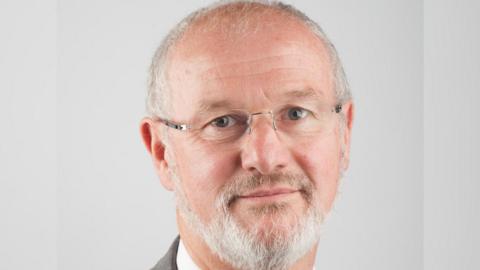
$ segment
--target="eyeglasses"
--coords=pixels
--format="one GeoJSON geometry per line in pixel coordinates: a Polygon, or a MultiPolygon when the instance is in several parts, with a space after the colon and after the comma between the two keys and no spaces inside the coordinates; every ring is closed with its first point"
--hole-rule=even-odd
{"type": "Polygon", "coordinates": [[[203,116],[198,117],[193,124],[176,123],[176,122],[161,118],[154,119],[169,127],[181,131],[188,131],[193,133],[201,139],[213,143],[230,143],[237,140],[246,133],[252,133],[253,119],[261,115],[266,115],[271,117],[271,123],[274,130],[288,135],[292,137],[304,137],[304,136],[324,134],[332,130],[334,117],[342,111],[342,104],[338,104],[334,106],[323,106],[318,104],[314,106],[285,106],[280,109],[273,111],[264,111],[252,113],[242,110],[235,109],[220,113],[207,113],[203,116]]]}

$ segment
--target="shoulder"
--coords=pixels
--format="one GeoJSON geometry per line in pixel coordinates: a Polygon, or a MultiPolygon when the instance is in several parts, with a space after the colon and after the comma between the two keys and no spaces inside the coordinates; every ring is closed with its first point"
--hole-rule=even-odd
{"type": "Polygon", "coordinates": [[[151,270],[178,270],[177,267],[176,260],[179,242],[180,239],[178,235],[177,237],[172,244],[167,252],[160,260],[151,270]]]}

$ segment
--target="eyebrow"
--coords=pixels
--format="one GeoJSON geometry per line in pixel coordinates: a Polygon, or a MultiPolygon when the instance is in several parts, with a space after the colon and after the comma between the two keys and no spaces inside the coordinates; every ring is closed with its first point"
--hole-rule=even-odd
{"type": "Polygon", "coordinates": [[[303,99],[314,98],[318,98],[321,96],[323,96],[323,93],[319,91],[316,91],[312,88],[305,88],[307,89],[299,90],[293,90],[289,91],[282,95],[283,96],[286,98],[291,99],[303,99]]]}
{"type": "Polygon", "coordinates": [[[199,108],[197,113],[201,115],[202,114],[206,114],[206,113],[222,109],[228,108],[232,108],[233,104],[229,101],[225,100],[202,100],[197,104],[199,104],[199,108]]]}

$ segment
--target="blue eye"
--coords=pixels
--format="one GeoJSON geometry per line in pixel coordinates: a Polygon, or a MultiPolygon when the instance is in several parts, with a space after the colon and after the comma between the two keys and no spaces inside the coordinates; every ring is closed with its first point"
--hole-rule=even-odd
{"type": "Polygon", "coordinates": [[[215,127],[222,128],[229,127],[235,124],[236,123],[236,119],[231,116],[226,115],[226,116],[219,117],[211,121],[211,126],[212,125],[215,127]]]}
{"type": "Polygon", "coordinates": [[[298,120],[303,118],[307,116],[309,112],[303,108],[295,107],[296,108],[292,108],[287,111],[289,121],[290,120],[298,120]]]}

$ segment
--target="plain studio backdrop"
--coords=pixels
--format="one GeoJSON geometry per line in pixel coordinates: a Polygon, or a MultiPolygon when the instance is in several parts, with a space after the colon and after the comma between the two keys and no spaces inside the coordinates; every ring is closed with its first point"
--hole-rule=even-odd
{"type": "MultiPolygon", "coordinates": [[[[151,57],[162,38],[182,17],[211,1],[92,1],[80,0],[16,2],[2,1],[0,21],[1,38],[0,73],[1,166],[0,177],[0,269],[57,269],[68,270],[149,269],[165,252],[176,235],[174,196],[161,187],[139,133],[139,121],[145,114],[146,76],[151,57]]],[[[336,46],[345,67],[357,108],[352,137],[351,166],[342,181],[336,203],[323,232],[318,251],[316,269],[433,269],[478,269],[479,233],[473,231],[480,226],[478,216],[478,169],[479,129],[471,124],[477,123],[478,77],[479,69],[478,3],[473,1],[461,5],[454,1],[339,0],[335,1],[288,1],[319,23],[336,46]]]]}

